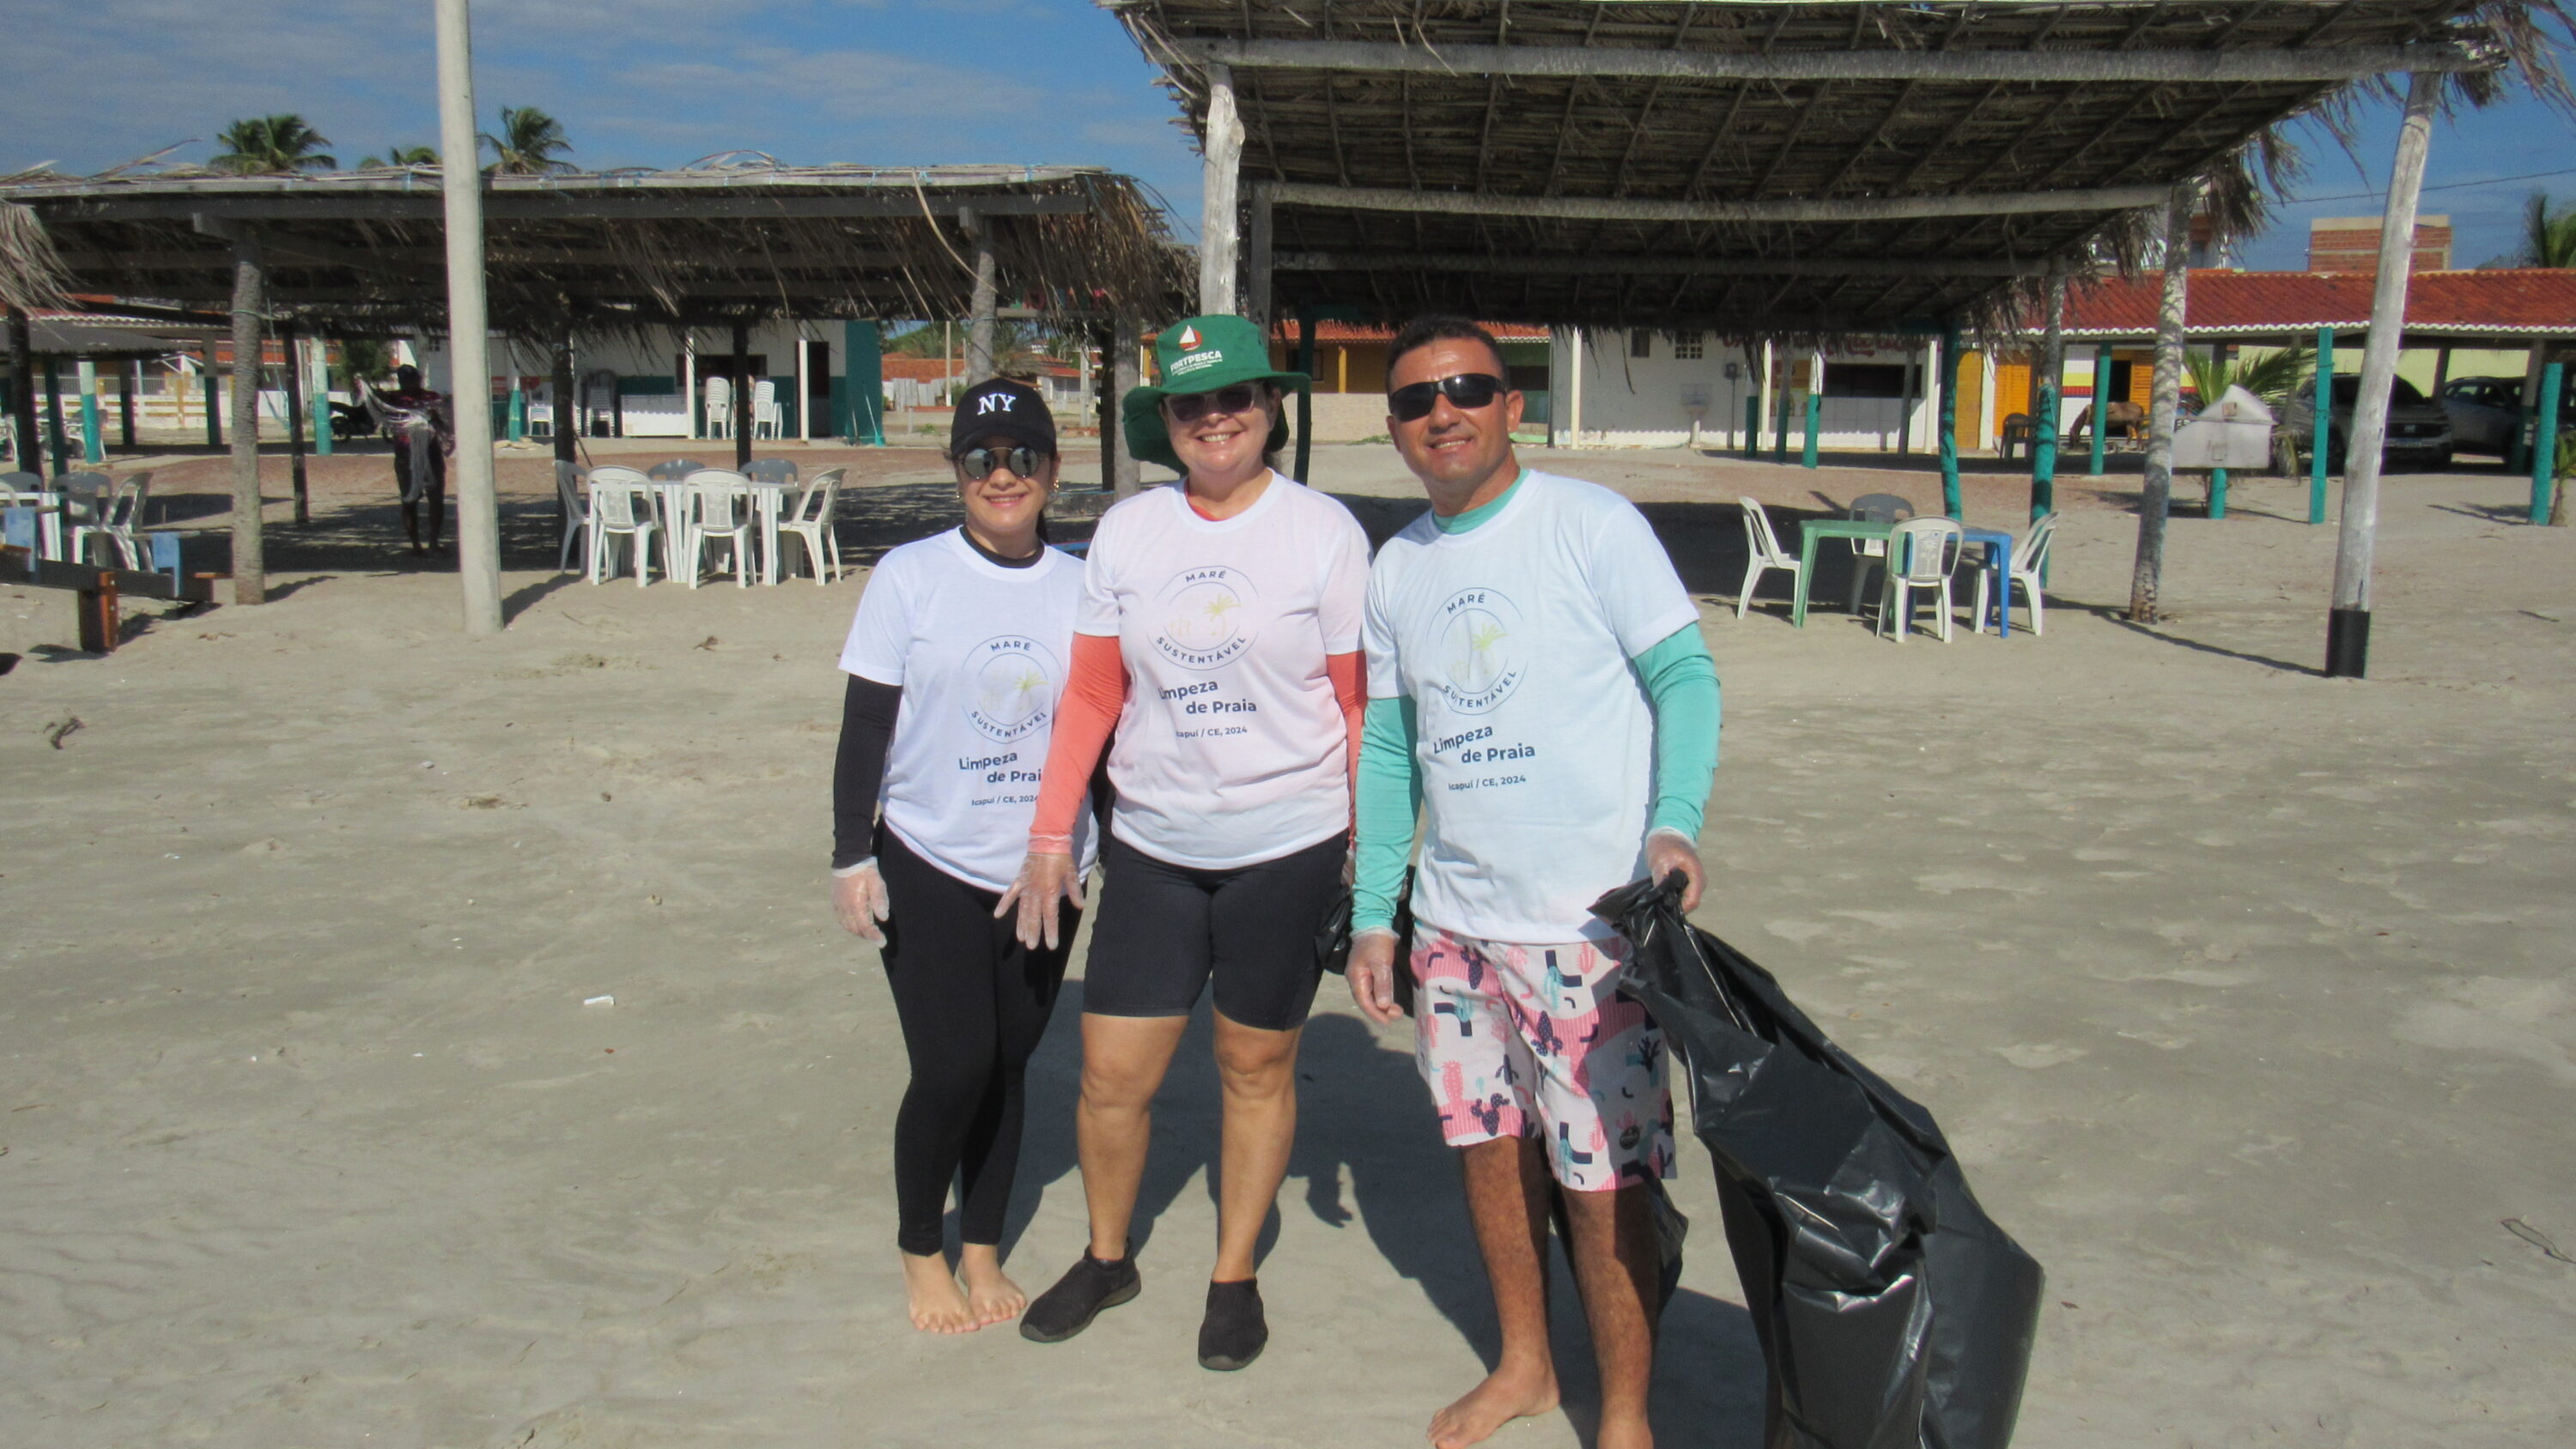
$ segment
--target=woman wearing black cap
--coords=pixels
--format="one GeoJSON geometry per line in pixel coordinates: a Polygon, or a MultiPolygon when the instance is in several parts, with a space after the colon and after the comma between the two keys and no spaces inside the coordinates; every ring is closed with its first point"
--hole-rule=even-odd
{"type": "MultiPolygon", "coordinates": [[[[1064,948],[1023,944],[994,910],[1022,860],[1082,589],[1082,565],[1042,543],[1038,528],[1058,475],[1055,428],[1042,396],[1024,384],[995,379],[958,400],[949,451],[967,521],[960,528],[889,551],[871,575],[840,661],[849,676],[834,785],[834,907],[844,927],[880,946],[912,1070],[894,1130],[898,1235],[913,1324],[927,1331],[958,1334],[1018,1316],[1027,1298],[1002,1271],[998,1251],[1022,1132],[1025,1065],[1042,1036],[1066,967],[1064,948]],[[959,1181],[963,1290],[944,1257],[942,1219],[952,1179],[959,1181]]],[[[1075,822],[1085,866],[1092,847],[1088,818],[1075,822]]]]}
{"type": "Polygon", "coordinates": [[[1269,1332],[1255,1272],[1258,1240],[1283,1178],[1296,1131],[1296,1051],[1319,978],[1314,937],[1343,875],[1363,690],[1358,639],[1369,558],[1365,533],[1340,502],[1275,473],[1267,461],[1286,439],[1280,398],[1309,379],[1272,368],[1260,331],[1239,317],[1200,316],[1172,325],[1157,340],[1160,383],[1133,390],[1121,404],[1130,453],[1187,474],[1183,483],[1122,501],[1102,517],[1086,560],[1084,602],[1025,866],[1012,889],[1023,941],[1057,940],[1057,901],[1079,904],[1073,841],[1085,785],[1114,728],[1107,769],[1117,797],[1084,981],[1082,1086],[1076,1129],[1092,1239],[1083,1257],[1028,1309],[1020,1331],[1038,1342],[1062,1341],[1141,1289],[1127,1241],[1151,1138],[1151,1105],[1201,995],[1212,995],[1223,1110],[1216,1251],[1197,1350],[1203,1367],[1236,1371],[1261,1354],[1269,1332]]]}

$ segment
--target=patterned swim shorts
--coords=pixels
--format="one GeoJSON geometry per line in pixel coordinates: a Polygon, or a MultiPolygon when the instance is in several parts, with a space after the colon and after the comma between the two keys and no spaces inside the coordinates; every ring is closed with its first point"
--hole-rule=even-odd
{"type": "Polygon", "coordinates": [[[1628,952],[1626,942],[1525,945],[1464,939],[1425,925],[1417,937],[1410,965],[1417,983],[1417,1061],[1437,1100],[1444,1140],[1452,1147],[1534,1132],[1546,1143],[1554,1179],[1572,1191],[1600,1191],[1673,1175],[1672,1109],[1663,1074],[1664,1041],[1640,1004],[1616,991],[1628,952]]]}

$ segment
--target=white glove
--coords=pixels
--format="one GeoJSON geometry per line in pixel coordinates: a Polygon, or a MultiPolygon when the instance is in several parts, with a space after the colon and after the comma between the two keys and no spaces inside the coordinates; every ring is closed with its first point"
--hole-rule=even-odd
{"type": "Polygon", "coordinates": [[[852,866],[833,871],[833,902],[836,915],[843,928],[881,947],[885,940],[880,924],[890,917],[890,897],[874,857],[870,857],[852,866]]]}

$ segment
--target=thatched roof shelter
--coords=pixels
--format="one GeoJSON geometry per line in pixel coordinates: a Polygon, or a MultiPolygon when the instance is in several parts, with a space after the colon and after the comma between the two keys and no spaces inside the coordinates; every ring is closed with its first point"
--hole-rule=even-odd
{"type": "MultiPolygon", "coordinates": [[[[1162,314],[1180,273],[1158,212],[1133,180],[1098,168],[1052,166],[790,167],[764,163],[679,170],[489,176],[484,192],[492,325],[535,339],[625,325],[722,323],[777,316],[874,318],[966,316],[975,284],[975,232],[988,227],[1005,305],[1070,321],[1162,314]]],[[[190,168],[71,177],[42,173],[0,179],[0,201],[20,205],[39,222],[61,273],[79,290],[187,302],[222,302],[233,294],[234,234],[255,231],[271,305],[297,318],[444,330],[447,290],[438,168],[397,167],[303,175],[227,176],[190,168]]]]}
{"type": "Polygon", "coordinates": [[[1208,135],[1211,110],[1238,114],[1257,304],[1264,228],[1278,315],[1302,305],[1388,317],[1428,308],[1551,323],[1701,327],[1737,336],[1836,333],[2000,319],[2014,281],[2096,253],[2135,261],[2175,183],[2205,177],[2221,235],[2260,221],[2258,176],[2288,161],[2274,127],[2305,112],[2339,110],[2396,72],[2442,72],[2473,99],[2493,92],[2497,69],[2520,61],[2545,88],[2558,85],[2538,25],[2565,26],[2560,5],[2469,0],[2071,0],[2067,3],[1601,3],[1597,0],[1338,0],[1308,6],[1216,0],[1103,0],[1164,71],[1194,133],[1208,135]]]}

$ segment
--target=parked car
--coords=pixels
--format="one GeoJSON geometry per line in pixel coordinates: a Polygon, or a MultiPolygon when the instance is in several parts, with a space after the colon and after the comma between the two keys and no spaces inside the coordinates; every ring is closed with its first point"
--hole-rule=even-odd
{"type": "MultiPolygon", "coordinates": [[[[2382,462],[2404,462],[2443,471],[2451,465],[2454,448],[2452,427],[2443,405],[2430,401],[2403,378],[2393,378],[2382,462]]],[[[2358,375],[2344,374],[2333,378],[2328,467],[2342,469],[2360,382],[2358,375]]],[[[2314,393],[2303,389],[2291,397],[2279,425],[2304,456],[2314,450],[2314,393]]]]}
{"type": "MultiPolygon", "coordinates": [[[[2501,457],[2509,457],[2521,419],[2520,408],[2524,379],[2513,377],[2475,377],[2452,380],[2444,389],[2442,398],[2453,432],[2456,449],[2501,457]]],[[[2567,376],[2558,414],[2563,425],[2576,418],[2576,373],[2567,376]]]]}

